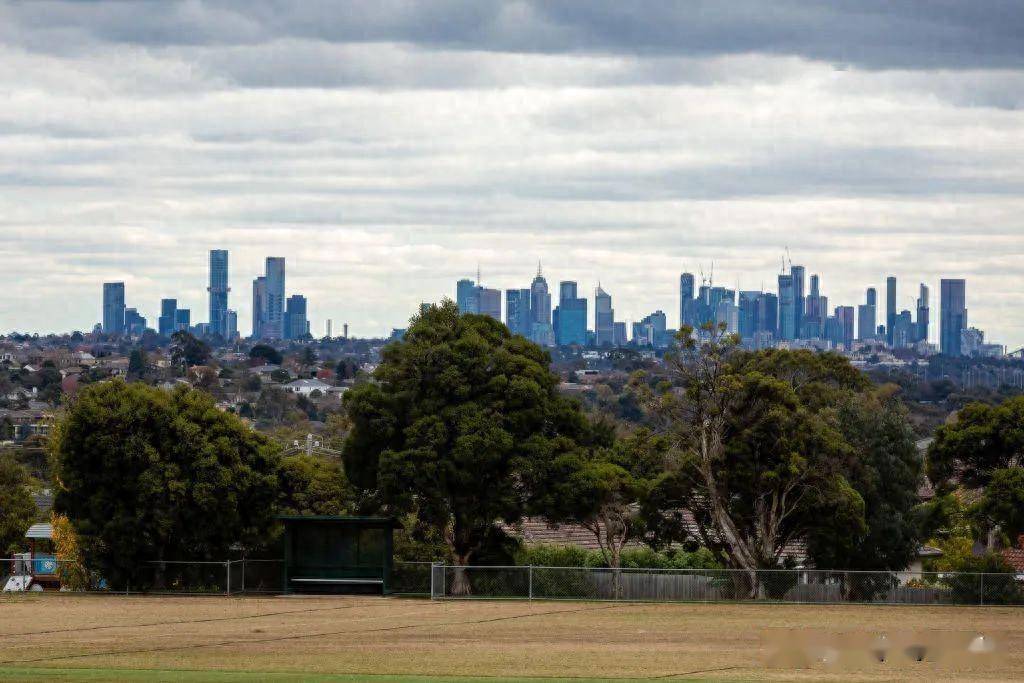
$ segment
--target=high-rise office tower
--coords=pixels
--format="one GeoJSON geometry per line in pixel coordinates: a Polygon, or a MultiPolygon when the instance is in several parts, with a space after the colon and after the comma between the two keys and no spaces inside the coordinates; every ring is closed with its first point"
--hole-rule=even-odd
{"type": "Polygon", "coordinates": [[[284,339],[300,339],[306,336],[309,331],[309,324],[307,314],[307,301],[304,296],[296,294],[288,297],[284,317],[284,339]]]}
{"type": "Polygon", "coordinates": [[[946,355],[955,356],[962,355],[961,337],[963,332],[968,326],[968,312],[966,306],[966,283],[964,279],[942,279],[940,283],[940,352],[946,355]]]}
{"type": "Polygon", "coordinates": [[[785,340],[792,340],[796,338],[796,308],[793,278],[792,274],[779,274],[778,279],[779,330],[779,338],[785,340]]]}
{"type": "Polygon", "coordinates": [[[285,307],[285,257],[266,257],[266,284],[265,315],[263,323],[262,336],[268,339],[281,339],[284,335],[284,327],[283,322],[285,307]]]}
{"type": "Polygon", "coordinates": [[[897,281],[895,276],[889,276],[886,281],[886,340],[889,345],[893,345],[893,329],[897,315],[897,281]]]}
{"type": "Polygon", "coordinates": [[[253,294],[252,317],[253,328],[252,335],[254,339],[263,339],[263,330],[266,312],[266,276],[259,276],[253,280],[253,294]]]}
{"type": "Polygon", "coordinates": [[[691,273],[682,273],[680,277],[680,327],[687,325],[695,328],[698,327],[696,320],[695,301],[695,276],[691,273]]]}
{"type": "Polygon", "coordinates": [[[897,314],[893,324],[891,332],[892,344],[893,348],[902,348],[910,346],[914,343],[916,335],[912,314],[909,310],[903,310],[897,314]]]}
{"type": "Polygon", "coordinates": [[[738,324],[740,337],[744,340],[752,339],[758,330],[759,324],[759,303],[762,293],[756,290],[745,290],[739,292],[739,319],[738,324]]]}
{"type": "Polygon", "coordinates": [[[225,317],[228,307],[228,295],[230,291],[228,267],[228,250],[210,250],[209,255],[209,284],[208,288],[209,300],[209,323],[211,334],[218,335],[227,338],[226,332],[225,317]]]}
{"type": "Polygon", "coordinates": [[[125,308],[125,318],[124,329],[126,334],[133,336],[141,336],[146,328],[146,318],[140,315],[136,308],[125,308]]]}
{"type": "Polygon", "coordinates": [[[103,318],[102,329],[104,333],[117,335],[124,333],[125,325],[125,286],[123,282],[109,282],[103,284],[103,318]]]}
{"type": "Polygon", "coordinates": [[[478,286],[476,296],[480,314],[489,316],[499,321],[501,320],[501,294],[500,290],[487,288],[478,286]]]}
{"type": "Polygon", "coordinates": [[[595,291],[595,342],[598,347],[607,346],[616,346],[614,334],[615,327],[614,314],[611,296],[601,288],[599,283],[595,291]]]}
{"type": "Polygon", "coordinates": [[[919,289],[919,296],[916,303],[917,310],[916,335],[916,340],[927,342],[929,335],[930,312],[929,301],[929,288],[922,282],[919,289]]]}
{"type": "Polygon", "coordinates": [[[755,331],[761,335],[765,340],[773,340],[779,337],[779,299],[777,295],[766,292],[762,292],[758,300],[758,324],[755,331]]]}
{"type": "Polygon", "coordinates": [[[805,268],[802,266],[791,266],[791,271],[793,291],[794,309],[793,315],[794,321],[794,326],[793,328],[795,337],[799,337],[803,328],[803,324],[805,304],[805,268]]]}
{"type": "Polygon", "coordinates": [[[462,279],[457,282],[456,302],[460,313],[464,314],[471,313],[479,313],[479,302],[477,294],[477,286],[472,280],[466,279],[462,279]]]}
{"type": "Polygon", "coordinates": [[[238,337],[238,322],[237,311],[230,309],[226,311],[224,324],[225,328],[224,337],[226,341],[231,341],[238,337]]]}
{"type": "Polygon", "coordinates": [[[553,325],[556,342],[558,346],[575,345],[585,346],[587,342],[587,299],[577,297],[578,290],[577,283],[573,281],[562,281],[560,285],[559,303],[553,314],[553,325]]]}
{"type": "Polygon", "coordinates": [[[506,294],[506,324],[511,333],[530,338],[532,329],[532,318],[530,308],[531,291],[527,289],[507,289],[506,294]]]}
{"type": "Polygon", "coordinates": [[[177,299],[166,298],[161,300],[160,315],[158,321],[158,333],[162,336],[170,336],[175,330],[175,313],[177,309],[177,299]]]}
{"type": "Polygon", "coordinates": [[[814,273],[810,278],[810,291],[806,299],[802,327],[800,337],[810,339],[821,338],[824,333],[824,324],[827,317],[828,305],[827,297],[820,296],[820,276],[814,273]]]}
{"type": "Polygon", "coordinates": [[[854,306],[839,306],[835,308],[835,316],[838,322],[840,332],[839,341],[843,348],[847,350],[851,350],[854,339],[855,322],[854,317],[854,306]]]}
{"type": "Polygon", "coordinates": [[[191,327],[191,322],[190,309],[177,308],[175,312],[174,325],[175,331],[183,331],[188,332],[191,327]]]}
{"type": "Polygon", "coordinates": [[[627,327],[625,322],[618,321],[613,323],[612,346],[617,347],[622,347],[626,346],[628,342],[627,335],[627,327]]]}
{"type": "Polygon", "coordinates": [[[539,345],[550,346],[554,344],[554,336],[551,323],[551,298],[546,281],[542,274],[541,268],[539,263],[537,275],[531,285],[531,304],[530,308],[532,320],[531,339],[539,345]]]}
{"type": "Polygon", "coordinates": [[[539,264],[537,275],[531,285],[531,313],[533,323],[550,325],[551,321],[551,299],[546,279],[543,277],[541,268],[539,264]]]}
{"type": "Polygon", "coordinates": [[[721,299],[716,307],[716,324],[725,326],[725,332],[728,334],[737,334],[739,331],[739,309],[732,301],[725,299],[721,299]]]}
{"type": "Polygon", "coordinates": [[[875,338],[877,333],[877,293],[875,288],[868,288],[866,294],[866,303],[858,306],[858,339],[862,341],[870,340],[875,338]]]}

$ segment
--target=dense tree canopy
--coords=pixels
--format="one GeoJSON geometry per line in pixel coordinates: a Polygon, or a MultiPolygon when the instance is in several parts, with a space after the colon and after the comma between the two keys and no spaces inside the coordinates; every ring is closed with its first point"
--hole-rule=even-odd
{"type": "Polygon", "coordinates": [[[52,436],[61,485],[54,505],[74,522],[86,561],[112,583],[134,579],[145,563],[158,560],[223,559],[234,544],[255,548],[265,541],[271,530],[279,489],[275,448],[236,417],[218,410],[209,394],[183,388],[171,393],[143,385],[114,381],[91,385],[82,391],[52,436]]]}
{"type": "Polygon", "coordinates": [[[672,440],[676,456],[675,468],[653,494],[662,510],[687,509],[693,514],[700,543],[722,553],[733,567],[749,570],[782,566],[791,542],[804,540],[819,567],[855,561],[868,568],[898,566],[916,547],[916,531],[910,515],[919,467],[911,433],[888,397],[868,395],[868,381],[840,355],[772,350],[753,353],[739,350],[737,338],[710,327],[700,342],[686,329],[680,333],[680,350],[668,358],[674,381],[649,397],[649,402],[672,440]]]}
{"type": "Polygon", "coordinates": [[[428,308],[412,322],[403,340],[386,346],[374,382],[355,387],[344,398],[353,426],[344,446],[345,469],[351,481],[359,488],[379,491],[380,503],[391,512],[415,511],[420,518],[443,533],[453,561],[466,565],[482,546],[496,521],[518,522],[524,512],[527,496],[522,484],[538,464],[572,452],[589,437],[590,430],[577,405],[557,394],[558,377],[550,372],[547,353],[488,316],[460,315],[453,302],[428,308]]]}
{"type": "Polygon", "coordinates": [[[1024,466],[1024,396],[1010,399],[997,406],[980,403],[970,403],[958,412],[954,421],[939,428],[928,452],[928,476],[936,486],[947,489],[959,484],[969,488],[985,487],[996,470],[1024,466]]]}
{"type": "Polygon", "coordinates": [[[209,345],[186,331],[182,330],[172,334],[170,347],[172,363],[177,366],[193,366],[206,364],[210,358],[211,350],[209,345]]]}
{"type": "Polygon", "coordinates": [[[947,493],[959,487],[976,491],[967,512],[977,529],[987,536],[986,543],[991,551],[995,548],[999,532],[1003,534],[1005,542],[1013,544],[1024,529],[1024,397],[1015,397],[995,406],[979,403],[968,404],[957,413],[955,420],[939,428],[928,452],[928,475],[940,492],[947,493]]]}
{"type": "Polygon", "coordinates": [[[615,568],[620,566],[622,553],[627,544],[642,537],[647,529],[646,516],[650,495],[665,474],[668,456],[668,441],[642,428],[629,437],[615,441],[611,446],[602,444],[590,449],[580,449],[560,456],[547,464],[540,464],[538,468],[542,473],[534,487],[537,492],[533,508],[552,522],[578,524],[593,534],[608,566],[615,568]]]}
{"type": "Polygon", "coordinates": [[[37,511],[29,489],[30,480],[27,470],[10,456],[0,453],[0,558],[10,557],[11,553],[21,550],[24,544],[24,534],[35,518],[37,511]]]}

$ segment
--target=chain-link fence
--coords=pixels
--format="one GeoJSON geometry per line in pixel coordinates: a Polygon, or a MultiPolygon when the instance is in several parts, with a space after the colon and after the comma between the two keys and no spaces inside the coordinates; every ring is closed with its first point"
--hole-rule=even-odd
{"type": "Polygon", "coordinates": [[[930,605],[1024,605],[1024,575],[933,572],[889,572],[810,570],[701,570],[516,566],[512,567],[434,565],[431,571],[431,596],[436,599],[609,600],[665,602],[716,602],[855,603],[930,605]]]}
{"type": "MultiPolygon", "coordinates": [[[[152,561],[140,563],[126,578],[112,579],[85,568],[80,563],[61,560],[51,554],[24,554],[0,560],[0,591],[33,591],[54,590],[132,594],[233,595],[278,594],[284,592],[284,562],[279,559],[245,559],[218,561],[152,561]]],[[[426,597],[430,595],[431,562],[398,562],[393,565],[391,593],[426,597]]]]}

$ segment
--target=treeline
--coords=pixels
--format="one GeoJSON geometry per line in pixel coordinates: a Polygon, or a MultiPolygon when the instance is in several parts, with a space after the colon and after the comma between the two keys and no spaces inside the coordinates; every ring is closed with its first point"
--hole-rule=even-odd
{"type": "MultiPolygon", "coordinates": [[[[637,371],[629,385],[645,425],[642,429],[595,415],[561,393],[546,352],[487,316],[460,315],[453,303],[426,308],[411,324],[403,340],[387,346],[374,377],[344,395],[348,426],[341,463],[303,455],[283,457],[279,445],[218,408],[204,392],[182,388],[170,393],[142,385],[108,382],[86,387],[71,405],[51,441],[60,483],[55,506],[72,521],[85,562],[111,581],[128,578],[143,563],[155,560],[223,559],[231,554],[268,552],[275,540],[277,514],[387,514],[404,521],[398,552],[407,559],[445,559],[456,564],[487,563],[499,553],[515,554],[504,531],[529,515],[590,530],[604,564],[615,568],[634,561],[636,549],[748,571],[808,564],[821,568],[901,570],[911,565],[923,540],[944,534],[957,522],[949,495],[976,484],[994,492],[983,507],[970,510],[971,523],[997,536],[1015,528],[1014,506],[1023,438],[1002,440],[980,464],[965,459],[977,443],[940,434],[928,472],[940,490],[939,502],[921,507],[918,492],[926,468],[895,386],[877,387],[839,355],[771,350],[753,353],[740,349],[735,338],[712,329],[710,342],[696,343],[686,329],[657,382],[637,371]],[[974,466],[979,479],[963,477],[974,466]]],[[[1022,432],[1021,415],[1010,411],[991,433],[1022,432]]]]}

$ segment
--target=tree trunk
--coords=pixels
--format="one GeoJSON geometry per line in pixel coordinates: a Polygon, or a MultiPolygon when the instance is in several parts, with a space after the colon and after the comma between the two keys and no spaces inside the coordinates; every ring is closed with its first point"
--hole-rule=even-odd
{"type": "Polygon", "coordinates": [[[471,584],[465,568],[468,564],[469,554],[453,554],[456,564],[453,570],[453,577],[451,589],[452,596],[459,597],[465,597],[471,595],[472,591],[471,584]]]}

